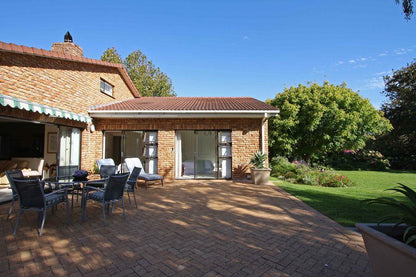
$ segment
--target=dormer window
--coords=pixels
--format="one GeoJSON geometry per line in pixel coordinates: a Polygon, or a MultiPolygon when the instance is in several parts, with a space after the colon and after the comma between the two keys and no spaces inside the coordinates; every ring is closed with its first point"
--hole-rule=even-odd
{"type": "Polygon", "coordinates": [[[113,89],[115,87],[103,79],[100,79],[100,91],[110,96],[113,96],[113,89]]]}

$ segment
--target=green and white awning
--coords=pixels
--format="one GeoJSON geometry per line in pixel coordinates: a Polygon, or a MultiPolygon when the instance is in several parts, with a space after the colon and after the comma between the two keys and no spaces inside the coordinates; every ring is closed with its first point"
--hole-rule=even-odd
{"type": "Polygon", "coordinates": [[[91,123],[91,117],[87,116],[56,108],[40,104],[10,96],[0,94],[0,105],[5,106],[10,106],[10,107],[28,111],[37,112],[43,114],[49,115],[55,117],[69,119],[87,123],[91,123]]]}

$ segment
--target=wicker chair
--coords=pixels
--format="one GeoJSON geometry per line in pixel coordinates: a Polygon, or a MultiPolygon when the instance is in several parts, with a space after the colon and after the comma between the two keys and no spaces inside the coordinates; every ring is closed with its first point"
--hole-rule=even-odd
{"type": "Polygon", "coordinates": [[[137,209],[137,203],[135,193],[135,189],[138,177],[141,171],[141,168],[135,167],[134,166],[133,170],[130,175],[128,180],[127,181],[126,185],[125,190],[127,193],[129,201],[130,206],[131,205],[130,194],[131,193],[133,194],[134,202],[135,202],[135,206],[137,209]]]}
{"type": "Polygon", "coordinates": [[[108,214],[110,214],[110,205],[114,205],[115,202],[122,201],[123,213],[124,218],[126,218],[125,212],[125,208],[123,195],[126,184],[129,175],[128,173],[124,174],[115,174],[110,176],[106,185],[104,189],[99,188],[90,186],[88,181],[85,188],[86,189],[85,196],[82,213],[82,221],[85,221],[87,203],[90,199],[101,203],[103,212],[104,226],[106,225],[106,219],[105,212],[106,206],[108,209],[108,214]]]}
{"type": "Polygon", "coordinates": [[[41,237],[46,217],[46,212],[48,208],[54,207],[60,203],[66,203],[67,223],[70,224],[69,211],[69,204],[68,200],[67,189],[62,189],[54,191],[45,195],[42,182],[37,179],[22,180],[20,179],[13,179],[14,184],[16,191],[18,195],[19,202],[19,206],[18,215],[15,227],[13,233],[15,236],[21,215],[25,211],[33,211],[42,212],[43,216],[41,226],[39,233],[41,237]]]}
{"type": "MultiPolygon", "coordinates": [[[[57,172],[57,176],[56,178],[60,180],[66,180],[64,179],[72,180],[73,178],[74,173],[78,170],[79,170],[79,166],[77,165],[67,165],[65,166],[58,166],[57,172]]],[[[80,185],[78,184],[74,184],[70,190],[71,194],[72,194],[71,205],[73,208],[74,199],[74,195],[78,196],[77,197],[77,204],[79,199],[79,195],[82,195],[82,189],[80,185]]]]}
{"type": "Polygon", "coordinates": [[[11,171],[5,171],[5,175],[6,175],[10,185],[10,187],[12,191],[12,200],[6,220],[8,220],[13,210],[14,202],[18,200],[18,196],[16,191],[15,189],[14,180],[12,179],[24,179],[24,176],[21,170],[13,170],[11,171]]]}
{"type": "Polygon", "coordinates": [[[100,169],[99,170],[100,178],[103,179],[108,177],[116,173],[116,166],[114,165],[101,165],[100,169]]]}

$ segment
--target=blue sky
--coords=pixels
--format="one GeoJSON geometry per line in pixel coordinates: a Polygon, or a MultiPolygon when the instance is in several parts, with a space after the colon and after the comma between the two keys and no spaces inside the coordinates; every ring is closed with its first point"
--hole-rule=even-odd
{"type": "Polygon", "coordinates": [[[85,56],[98,59],[107,48],[114,46],[123,57],[135,50],[140,49],[171,78],[178,96],[251,96],[261,100],[272,98],[287,87],[310,81],[321,83],[325,80],[335,84],[343,82],[379,107],[385,98],[379,93],[384,89],[382,76],[402,67],[414,60],[416,52],[416,18],[406,21],[399,5],[393,0],[350,0],[346,1],[322,0],[258,0],[186,1],[182,0],[124,1],[67,1],[6,1],[2,3],[2,15],[0,19],[0,40],[9,43],[15,43],[49,50],[53,42],[61,42],[66,31],[70,31],[76,43],[84,49],[85,56]]]}

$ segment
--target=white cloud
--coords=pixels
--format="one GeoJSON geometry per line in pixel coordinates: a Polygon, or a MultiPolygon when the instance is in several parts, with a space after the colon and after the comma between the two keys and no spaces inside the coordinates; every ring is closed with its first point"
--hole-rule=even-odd
{"type": "Polygon", "coordinates": [[[399,48],[399,49],[394,50],[394,54],[399,55],[403,55],[408,54],[408,53],[413,51],[413,49],[411,48],[406,48],[408,49],[403,48],[399,48]]]}
{"type": "Polygon", "coordinates": [[[242,39],[244,40],[248,40],[250,38],[246,35],[244,35],[242,39]]]}
{"type": "Polygon", "coordinates": [[[385,86],[384,81],[382,76],[377,76],[379,77],[374,77],[370,79],[367,79],[366,82],[365,88],[368,89],[383,89],[385,86]]]}
{"type": "Polygon", "coordinates": [[[372,75],[377,76],[384,76],[388,74],[389,73],[391,72],[388,71],[381,71],[383,72],[378,72],[372,75]]]}
{"type": "Polygon", "coordinates": [[[354,64],[352,63],[356,63],[356,60],[352,59],[347,62],[354,64]]]}

